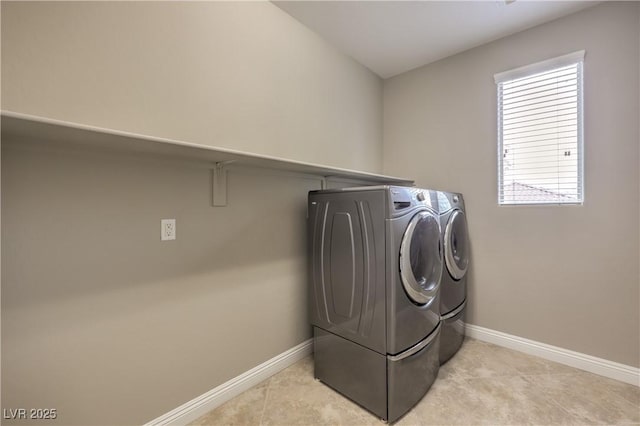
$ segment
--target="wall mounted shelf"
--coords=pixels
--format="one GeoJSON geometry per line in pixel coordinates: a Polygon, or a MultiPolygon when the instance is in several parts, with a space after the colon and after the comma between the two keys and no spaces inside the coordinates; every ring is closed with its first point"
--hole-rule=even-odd
{"type": "Polygon", "coordinates": [[[224,148],[138,134],[80,124],[8,111],[1,111],[2,140],[20,139],[64,142],[84,146],[124,152],[147,154],[210,163],[213,177],[213,206],[226,206],[226,169],[229,164],[272,169],[317,176],[324,180],[329,179],[345,179],[354,180],[368,184],[383,184],[413,186],[413,180],[304,162],[271,156],[240,151],[224,148]]]}

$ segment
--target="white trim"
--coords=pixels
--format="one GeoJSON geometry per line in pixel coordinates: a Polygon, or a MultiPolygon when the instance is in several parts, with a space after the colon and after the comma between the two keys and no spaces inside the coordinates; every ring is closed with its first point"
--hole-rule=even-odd
{"type": "Polygon", "coordinates": [[[637,386],[640,386],[640,369],[638,368],[600,358],[516,336],[470,324],[466,324],[465,329],[467,336],[480,340],[549,360],[637,386]]]}
{"type": "Polygon", "coordinates": [[[236,396],[307,356],[312,353],[313,340],[310,339],[280,354],[244,373],[191,400],[171,411],[145,424],[145,426],[185,425],[221,405],[236,396]]]}
{"type": "Polygon", "coordinates": [[[494,80],[496,84],[511,80],[517,79],[528,75],[546,71],[547,70],[561,67],[584,61],[585,54],[585,50],[581,50],[564,55],[524,66],[498,73],[494,74],[494,80]]]}
{"type": "Polygon", "coordinates": [[[577,93],[578,99],[577,105],[578,109],[577,113],[578,123],[577,127],[578,133],[578,181],[577,183],[580,189],[581,206],[584,202],[586,192],[584,184],[585,180],[584,160],[585,156],[584,143],[584,65],[582,60],[578,65],[579,80],[578,95],[577,93]]]}

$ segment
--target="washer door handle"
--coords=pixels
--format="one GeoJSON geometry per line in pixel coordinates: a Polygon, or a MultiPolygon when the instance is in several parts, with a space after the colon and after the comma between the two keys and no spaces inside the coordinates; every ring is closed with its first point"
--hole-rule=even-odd
{"type": "Polygon", "coordinates": [[[432,302],[436,297],[443,266],[443,261],[440,249],[440,239],[441,231],[439,217],[429,210],[422,210],[413,216],[406,228],[400,247],[400,278],[405,291],[409,298],[415,303],[423,306],[432,302]],[[412,256],[416,256],[416,263],[412,263],[412,256]]]}

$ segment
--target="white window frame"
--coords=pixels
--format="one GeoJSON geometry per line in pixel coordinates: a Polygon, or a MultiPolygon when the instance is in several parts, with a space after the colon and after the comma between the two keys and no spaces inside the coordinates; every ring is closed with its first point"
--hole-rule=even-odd
{"type": "Polygon", "coordinates": [[[583,64],[586,51],[582,50],[540,62],[495,74],[494,78],[497,88],[497,121],[498,143],[497,151],[498,165],[498,172],[497,187],[498,205],[503,206],[534,205],[545,204],[568,205],[583,205],[585,190],[584,183],[584,142],[583,119],[583,102],[584,92],[583,88],[584,74],[583,64]],[[528,200],[520,202],[512,201],[505,201],[503,179],[504,166],[503,161],[503,144],[501,84],[510,81],[568,66],[575,64],[578,66],[577,109],[577,160],[578,174],[577,178],[578,192],[578,199],[571,199],[566,201],[554,200],[528,200]]]}

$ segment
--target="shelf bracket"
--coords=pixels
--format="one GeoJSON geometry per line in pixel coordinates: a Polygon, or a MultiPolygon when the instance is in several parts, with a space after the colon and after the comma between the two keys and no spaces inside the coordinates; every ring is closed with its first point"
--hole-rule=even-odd
{"type": "Polygon", "coordinates": [[[327,189],[327,184],[328,186],[327,180],[327,176],[322,176],[320,180],[321,188],[322,190],[327,189]]]}
{"type": "Polygon", "coordinates": [[[227,165],[234,162],[234,161],[215,162],[215,166],[212,170],[212,205],[215,207],[223,207],[227,205],[227,165]]]}

